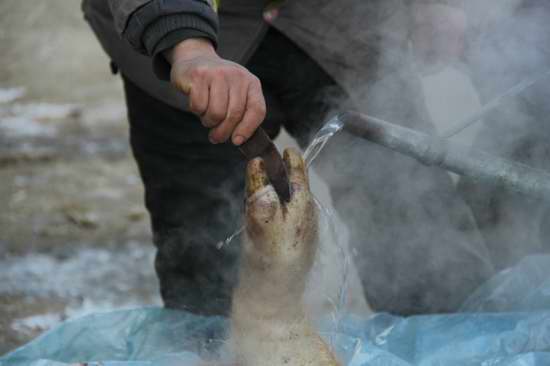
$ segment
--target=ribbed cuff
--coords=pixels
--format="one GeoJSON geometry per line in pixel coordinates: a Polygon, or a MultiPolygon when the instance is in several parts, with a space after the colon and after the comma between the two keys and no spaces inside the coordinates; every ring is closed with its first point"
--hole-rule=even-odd
{"type": "Polygon", "coordinates": [[[130,18],[128,25],[123,35],[136,50],[147,55],[152,56],[157,44],[169,34],[176,30],[185,29],[190,29],[199,31],[207,35],[214,45],[217,43],[218,21],[217,15],[212,7],[205,0],[157,0],[151,2],[137,10],[130,18]]]}
{"type": "Polygon", "coordinates": [[[174,15],[166,16],[160,19],[148,27],[145,31],[142,37],[143,44],[148,55],[154,55],[158,50],[160,44],[176,39],[178,34],[185,37],[179,41],[199,35],[201,37],[208,38],[216,48],[217,44],[217,35],[216,29],[199,17],[188,14],[176,14],[174,15]]]}
{"type": "Polygon", "coordinates": [[[437,4],[449,6],[457,8],[464,8],[464,0],[420,0],[414,1],[414,0],[410,2],[413,4],[416,2],[415,6],[416,5],[421,4],[437,4]]]}

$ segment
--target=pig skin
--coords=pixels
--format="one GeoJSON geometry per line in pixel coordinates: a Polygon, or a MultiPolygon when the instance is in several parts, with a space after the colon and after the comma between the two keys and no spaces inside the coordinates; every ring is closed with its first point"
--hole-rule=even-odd
{"type": "Polygon", "coordinates": [[[287,149],[283,157],[288,171],[292,194],[290,202],[282,204],[268,179],[262,159],[251,160],[247,168],[246,230],[240,265],[239,283],[233,295],[230,346],[235,356],[235,363],[241,366],[304,366],[308,365],[325,366],[339,366],[329,347],[317,333],[309,321],[303,303],[303,297],[308,276],[314,260],[318,244],[318,211],[310,191],[306,167],[300,154],[292,149],[287,149]]]}

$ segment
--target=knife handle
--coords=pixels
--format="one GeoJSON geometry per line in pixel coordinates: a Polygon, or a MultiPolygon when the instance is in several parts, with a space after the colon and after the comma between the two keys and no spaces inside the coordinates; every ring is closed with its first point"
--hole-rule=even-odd
{"type": "Polygon", "coordinates": [[[243,153],[247,160],[251,160],[258,157],[262,158],[264,162],[267,174],[271,184],[277,193],[281,201],[289,203],[291,195],[287,169],[285,164],[272,140],[262,128],[258,128],[252,136],[238,148],[243,153]]]}

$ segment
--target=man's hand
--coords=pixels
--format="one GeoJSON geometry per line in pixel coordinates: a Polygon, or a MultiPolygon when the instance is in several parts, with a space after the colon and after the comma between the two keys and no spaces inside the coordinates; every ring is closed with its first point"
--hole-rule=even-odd
{"type": "Polygon", "coordinates": [[[180,43],[165,55],[172,65],[171,80],[173,85],[189,97],[189,110],[200,117],[203,125],[211,130],[209,136],[210,141],[215,144],[225,142],[230,138],[235,145],[240,145],[249,138],[264,120],[266,113],[266,105],[259,79],[242,66],[218,57],[211,43],[205,39],[189,39],[180,43]]]}

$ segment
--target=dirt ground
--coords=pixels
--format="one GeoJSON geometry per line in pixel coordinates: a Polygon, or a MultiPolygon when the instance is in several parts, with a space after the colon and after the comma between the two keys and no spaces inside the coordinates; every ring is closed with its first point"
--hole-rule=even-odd
{"type": "Polygon", "coordinates": [[[143,208],[141,183],[129,150],[123,97],[119,80],[108,72],[108,61],[81,16],[78,1],[54,0],[42,3],[7,0],[0,3],[0,48],[2,52],[0,72],[0,198],[3,208],[0,212],[0,355],[13,349],[66,318],[92,312],[145,304],[159,304],[157,284],[152,264],[154,254],[150,239],[148,216],[143,208]]]}
{"type": "MultiPolygon", "coordinates": [[[[158,304],[155,278],[152,264],[153,256],[147,216],[142,204],[142,189],[136,168],[129,154],[123,106],[120,100],[66,105],[39,102],[24,97],[0,104],[0,193],[4,206],[0,213],[0,330],[0,354],[24,342],[64,318],[86,312],[134,304],[158,304]]],[[[9,89],[0,89],[0,93],[8,94],[9,89]]]]}

